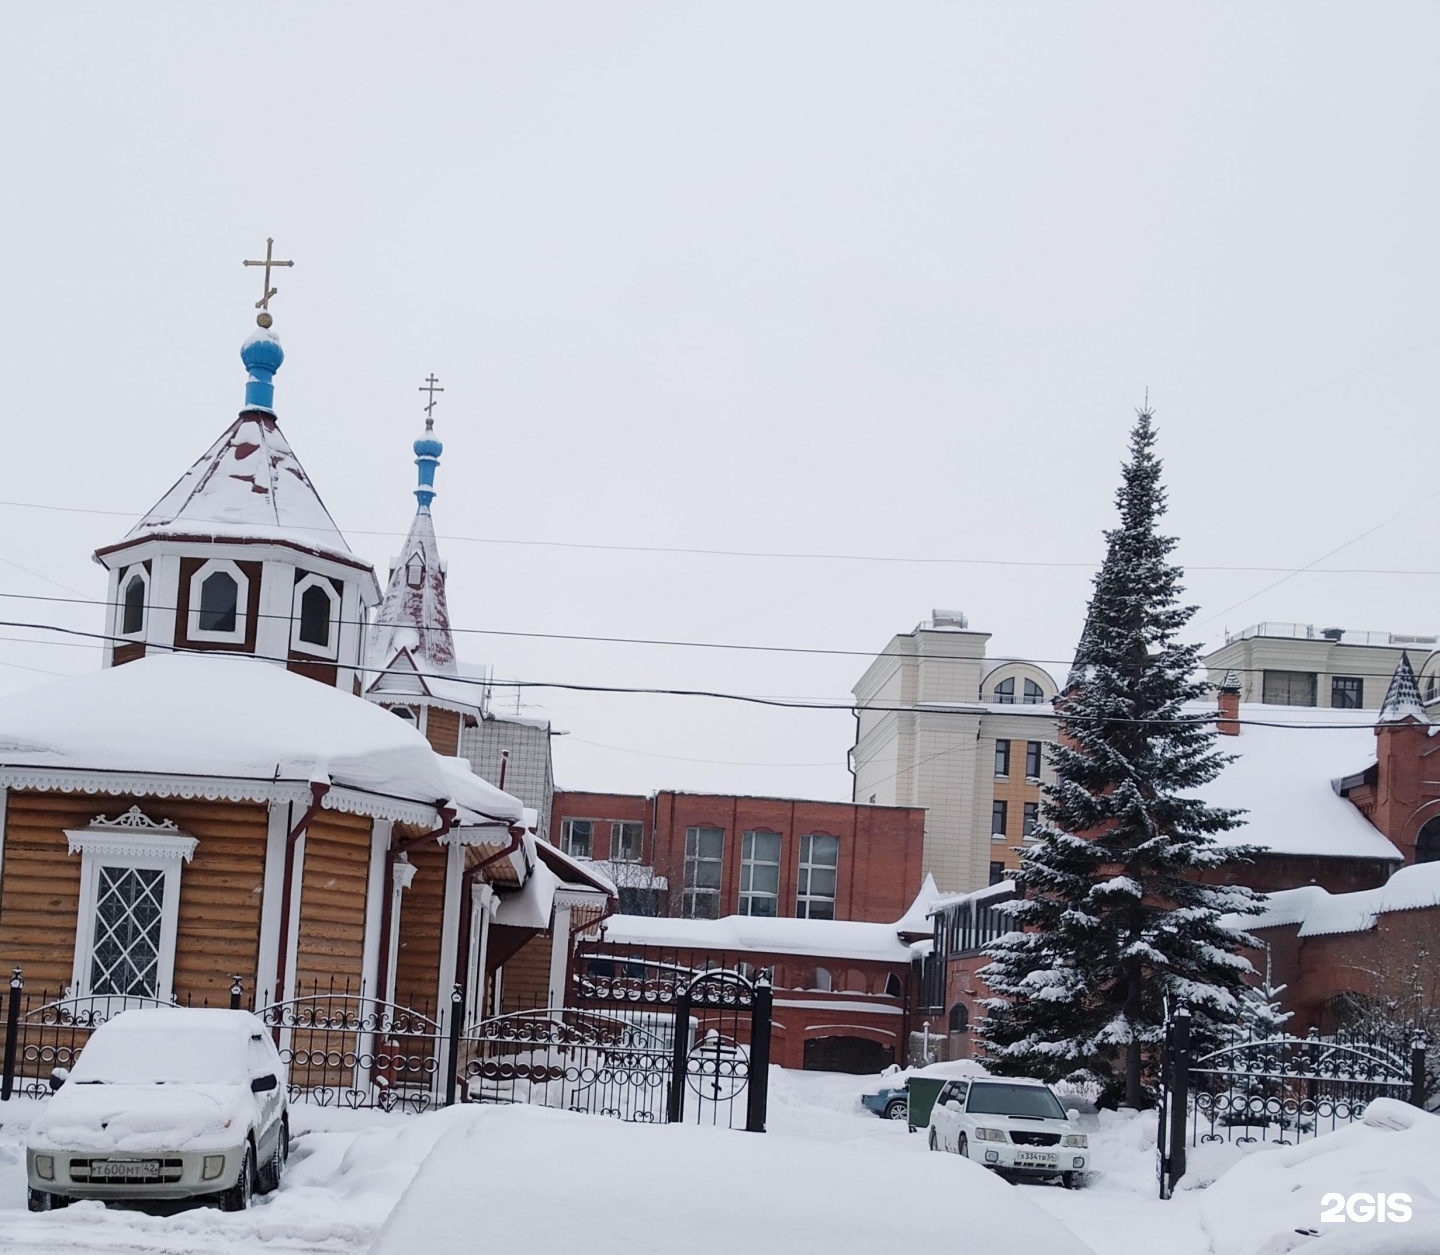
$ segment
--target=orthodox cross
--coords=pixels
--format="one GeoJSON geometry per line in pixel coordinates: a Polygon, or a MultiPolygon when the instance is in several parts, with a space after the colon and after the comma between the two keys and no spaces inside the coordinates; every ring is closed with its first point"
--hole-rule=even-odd
{"type": "Polygon", "coordinates": [[[269,299],[277,294],[278,289],[271,287],[271,271],[273,267],[293,267],[293,260],[273,260],[273,238],[267,238],[267,248],[265,260],[244,260],[243,265],[247,267],[256,266],[264,266],[264,280],[261,300],[256,303],[256,309],[261,311],[257,316],[257,323],[263,327],[269,327],[273,320],[268,310],[269,299]]]}
{"type": "Polygon", "coordinates": [[[438,386],[438,378],[432,373],[418,390],[428,393],[428,400],[424,409],[426,413],[426,431],[433,429],[433,421],[432,412],[436,402],[435,393],[445,391],[443,387],[438,386]]]}

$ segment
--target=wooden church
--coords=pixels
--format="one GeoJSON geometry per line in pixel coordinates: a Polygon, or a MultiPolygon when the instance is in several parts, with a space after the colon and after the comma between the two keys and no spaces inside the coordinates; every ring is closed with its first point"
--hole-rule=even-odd
{"type": "MultiPolygon", "coordinates": [[[[0,700],[0,964],[21,970],[26,987],[62,991],[67,998],[156,999],[224,1005],[234,996],[256,1011],[287,1003],[320,986],[342,988],[368,1005],[426,1006],[443,1028],[457,985],[469,1016],[485,1005],[486,975],[501,957],[486,944],[491,923],[509,901],[526,938],[547,928],[532,899],[539,861],[533,811],[475,774],[457,754],[463,681],[423,700],[392,701],[366,670],[368,653],[380,648],[388,671],[435,672],[437,642],[426,638],[439,572],[399,563],[385,601],[372,566],[351,550],[279,426],[273,380],[285,357],[271,326],[268,264],[258,329],[240,349],[248,377],[240,415],[123,538],[94,554],[110,578],[103,669],[0,700]],[[419,633],[415,647],[389,650],[389,643],[419,633]]],[[[421,458],[419,529],[427,532],[438,444],[428,432],[421,458]]]]}

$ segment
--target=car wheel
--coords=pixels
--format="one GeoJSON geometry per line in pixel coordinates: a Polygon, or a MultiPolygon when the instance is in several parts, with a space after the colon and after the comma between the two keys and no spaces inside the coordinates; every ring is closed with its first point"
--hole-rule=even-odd
{"type": "Polygon", "coordinates": [[[232,1212],[246,1210],[250,1205],[254,1190],[256,1170],[253,1147],[247,1143],[240,1171],[234,1186],[220,1193],[220,1206],[222,1210],[232,1212]]]}
{"type": "Polygon", "coordinates": [[[1062,1184],[1065,1189],[1074,1190],[1082,1187],[1086,1181],[1083,1173],[1074,1171],[1062,1172],[1062,1184]]]}
{"type": "Polygon", "coordinates": [[[933,1127],[929,1130],[928,1141],[929,1151],[936,1152],[940,1150],[937,1133],[933,1127]]]}
{"type": "Polygon", "coordinates": [[[957,1152],[960,1156],[968,1158],[968,1140],[966,1134],[962,1133],[958,1135],[957,1152]]]}
{"type": "Polygon", "coordinates": [[[54,1196],[47,1192],[29,1188],[27,1196],[27,1203],[29,1212],[46,1212],[51,1210],[54,1204],[54,1196]]]}
{"type": "Polygon", "coordinates": [[[908,1102],[904,1099],[895,1099],[886,1104],[884,1111],[884,1118],[890,1120],[908,1120],[908,1102]]]}
{"type": "Polygon", "coordinates": [[[288,1124],[282,1120],[276,1139],[275,1147],[260,1175],[260,1193],[269,1193],[279,1188],[289,1151],[288,1138],[288,1124]]]}

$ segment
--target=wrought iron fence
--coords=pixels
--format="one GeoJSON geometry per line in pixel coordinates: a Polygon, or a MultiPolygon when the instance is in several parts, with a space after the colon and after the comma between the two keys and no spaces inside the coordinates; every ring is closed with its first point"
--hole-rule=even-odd
{"type": "Polygon", "coordinates": [[[1327,1133],[1361,1118],[1370,1102],[1385,1096],[1420,1106],[1424,1105],[1426,1039],[1417,1031],[1405,1041],[1376,1034],[1341,1032],[1321,1037],[1314,1029],[1305,1037],[1282,1034],[1259,1036],[1239,1030],[1222,1045],[1191,1055],[1189,1014],[1181,1010],[1167,1027],[1159,1108],[1158,1171],[1162,1198],[1185,1171],[1187,1147],[1223,1142],[1291,1144],[1327,1133]]]}
{"type": "Polygon", "coordinates": [[[287,1063],[290,1099],[325,1106],[422,1112],[442,1104],[447,1095],[439,1082],[454,1049],[432,1007],[414,1008],[368,997],[347,983],[331,980],[323,984],[317,980],[293,997],[261,1008],[259,1018],[274,1032],[282,1061],[287,1063]]]}
{"type": "Polygon", "coordinates": [[[0,1101],[16,1095],[35,1098],[48,1097],[67,1072],[96,1028],[126,1010],[143,1007],[174,1007],[181,1003],[136,995],[71,995],[62,990],[26,990],[21,969],[15,968],[10,982],[3,1028],[3,1068],[0,1072],[0,1101]]]}
{"type": "MultiPolygon", "coordinates": [[[[323,1106],[420,1112],[459,1101],[530,1102],[640,1122],[698,1122],[765,1131],[771,1002],[769,981],[729,969],[692,970],[673,964],[625,965],[619,975],[587,971],[574,980],[577,1007],[523,1011],[462,1025],[463,992],[457,984],[443,1016],[429,1006],[409,1007],[367,997],[343,981],[318,982],[256,1013],[272,1033],[287,1069],[290,1100],[323,1106]]],[[[5,1010],[1,1096],[47,1097],[97,1028],[126,1009],[181,1005],[151,998],[108,996],[67,997],[25,990],[21,971],[16,968],[5,1010]]],[[[244,988],[237,976],[231,983],[229,1006],[241,1008],[244,988]]]]}

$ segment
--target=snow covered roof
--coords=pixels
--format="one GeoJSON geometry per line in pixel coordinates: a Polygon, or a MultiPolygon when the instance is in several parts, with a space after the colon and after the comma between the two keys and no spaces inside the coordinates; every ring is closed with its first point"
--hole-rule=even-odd
{"type": "Polygon", "coordinates": [[[984,905],[993,900],[1003,900],[1013,896],[1015,892],[1015,882],[1007,879],[979,889],[963,893],[938,894],[931,902],[927,913],[931,915],[941,910],[969,903],[984,905]]]}
{"type": "Polygon", "coordinates": [[[1243,826],[1217,837],[1220,844],[1255,844],[1277,854],[1403,860],[1397,848],[1337,792],[1332,782],[1364,769],[1375,760],[1375,734],[1363,711],[1245,704],[1240,707],[1241,735],[1219,737],[1218,749],[1237,758],[1197,793],[1209,804],[1247,810],[1243,826]]]}
{"type": "MultiPolygon", "coordinates": [[[[430,510],[422,506],[415,516],[399,556],[394,560],[384,597],[368,639],[366,654],[368,666],[384,670],[404,651],[421,674],[458,675],[453,638],[451,634],[445,588],[446,570],[440,558],[430,510]]],[[[474,704],[479,705],[478,694],[473,694],[474,704]]]]}
{"type": "Polygon", "coordinates": [[[354,556],[272,414],[246,409],[121,541],[98,551],[100,555],[149,537],[266,541],[290,544],[369,571],[369,564],[354,556]]]}
{"type": "Polygon", "coordinates": [[[543,837],[536,841],[536,855],[567,882],[599,890],[611,897],[618,897],[618,891],[613,881],[601,866],[593,861],[577,859],[559,849],[543,837]]]}
{"type": "Polygon", "coordinates": [[[1265,911],[1261,915],[1234,918],[1235,923],[1248,931],[1298,924],[1300,937],[1368,931],[1374,927],[1379,916],[1391,912],[1440,907],[1440,861],[1408,866],[1395,872],[1386,884],[1377,888],[1334,895],[1314,885],[1267,894],[1265,911]]]}
{"type": "MultiPolygon", "coordinates": [[[[474,823],[486,818],[508,823],[522,820],[523,804],[464,769],[463,761],[439,757],[413,726],[365,700],[251,657],[213,653],[201,655],[159,655],[0,698],[0,773],[13,781],[43,781],[60,788],[77,773],[105,773],[116,777],[115,792],[216,794],[209,782],[217,779],[249,781],[246,795],[261,799],[277,794],[276,784],[322,781],[369,797],[350,799],[357,813],[383,814],[387,799],[413,812],[452,800],[474,823]],[[136,775],[181,778],[165,787],[135,781],[136,775]]],[[[329,805],[342,806],[342,799],[331,794],[329,805]]]]}
{"type": "Polygon", "coordinates": [[[667,946],[689,949],[762,952],[846,959],[909,962],[912,956],[909,938],[932,931],[928,921],[929,905],[938,894],[933,878],[928,875],[919,895],[899,921],[891,923],[741,916],[730,916],[715,920],[616,915],[605,922],[604,940],[612,943],[667,946]]]}
{"type": "Polygon", "coordinates": [[[1393,674],[1381,707],[1379,718],[1380,723],[1400,722],[1408,718],[1423,723],[1428,723],[1416,678],[1407,653],[1403,652],[1393,674]]]}

